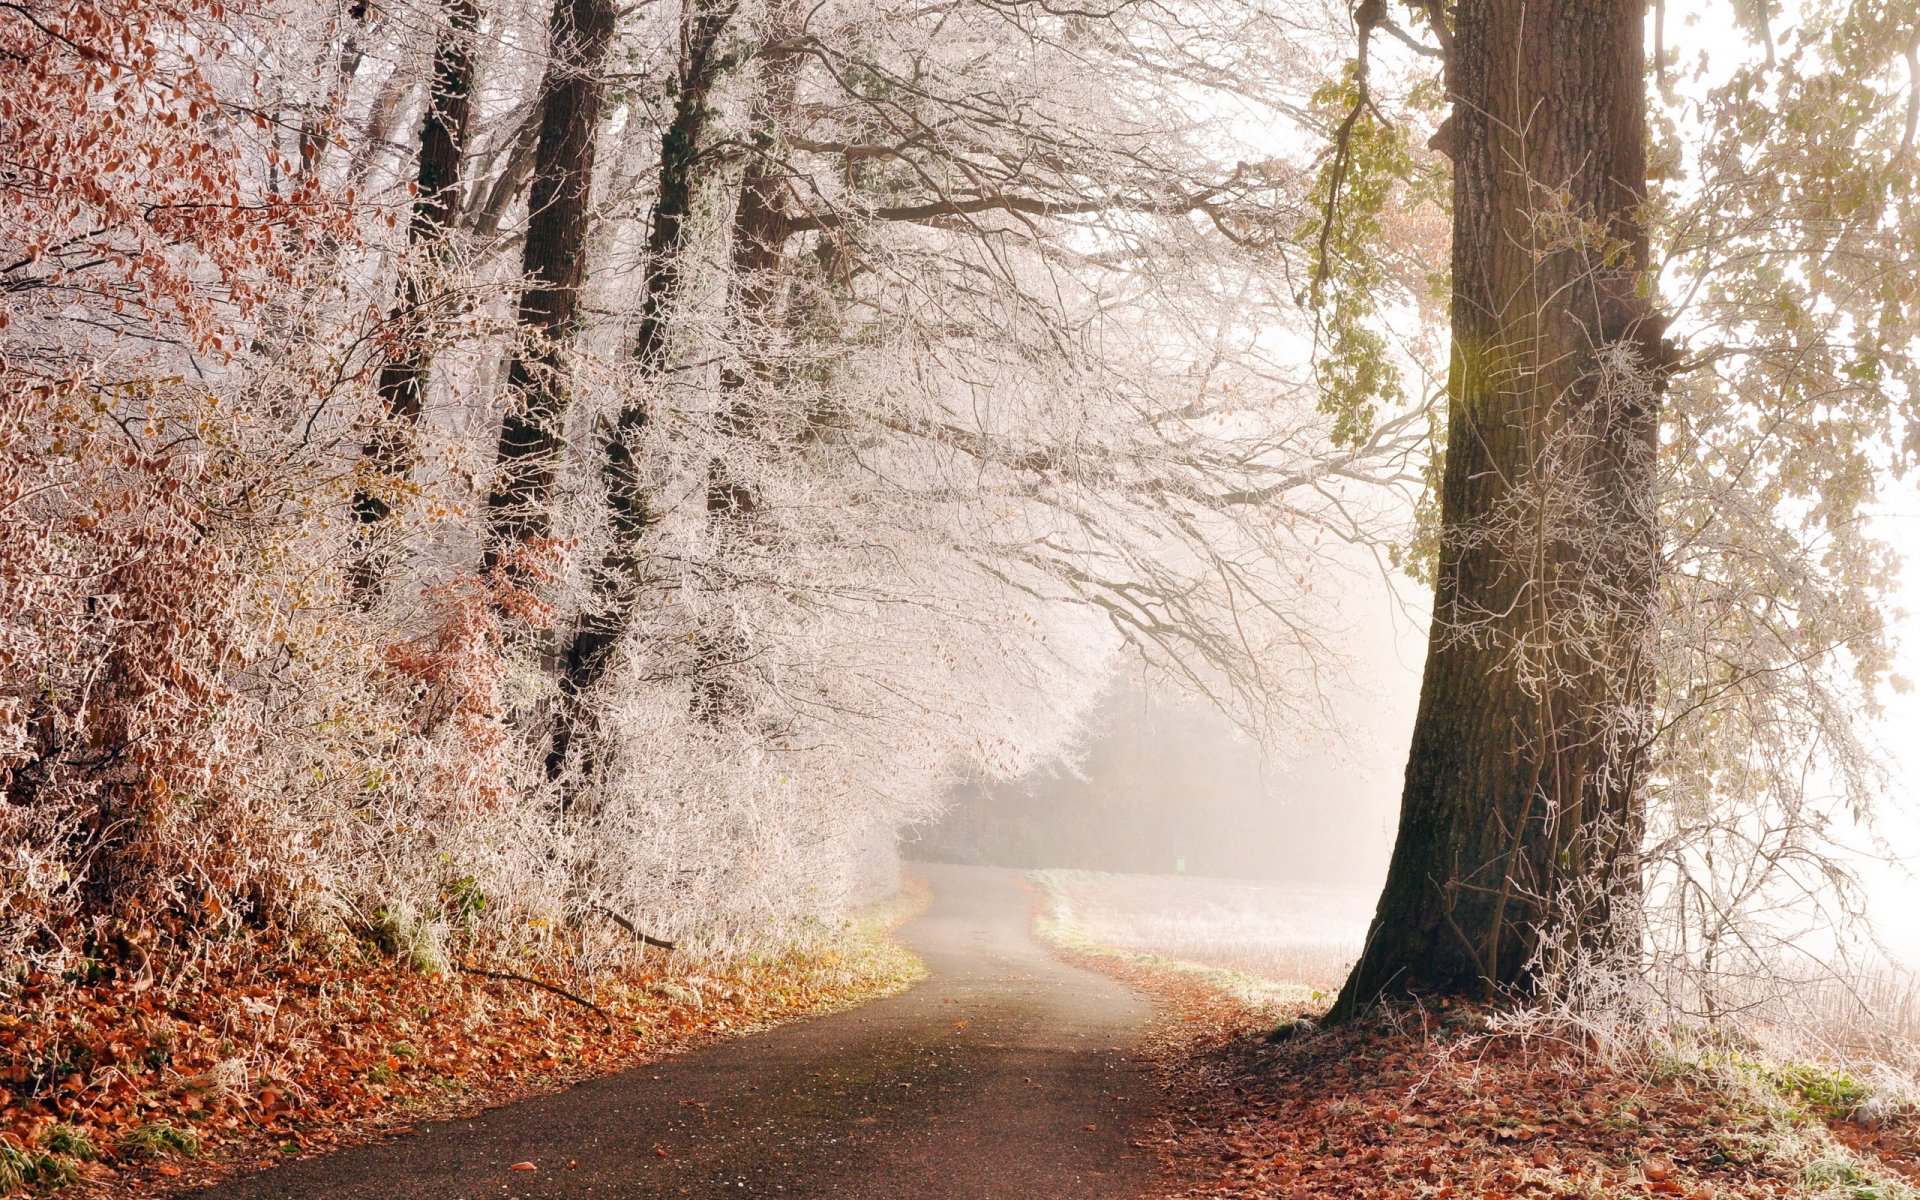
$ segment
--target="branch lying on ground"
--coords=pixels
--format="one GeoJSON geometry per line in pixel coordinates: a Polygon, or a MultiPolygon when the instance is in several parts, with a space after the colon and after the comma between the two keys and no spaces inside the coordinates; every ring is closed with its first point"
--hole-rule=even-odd
{"type": "Polygon", "coordinates": [[[591,1001],[569,990],[533,977],[511,972],[499,971],[456,964],[458,970],[466,974],[497,980],[522,982],[537,987],[589,1009],[601,1017],[610,1032],[615,1028],[614,1020],[603,1008],[591,1001]]]}
{"type": "Polygon", "coordinates": [[[630,934],[644,945],[671,951],[677,948],[677,942],[657,938],[643,932],[630,920],[616,911],[599,905],[592,905],[592,909],[610,919],[630,934]]]}

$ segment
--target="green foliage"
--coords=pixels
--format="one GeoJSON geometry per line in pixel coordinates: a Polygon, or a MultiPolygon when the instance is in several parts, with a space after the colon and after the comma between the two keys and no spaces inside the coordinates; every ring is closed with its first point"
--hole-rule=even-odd
{"type": "Polygon", "coordinates": [[[488,907],[488,897],[476,878],[469,875],[457,879],[444,890],[442,897],[443,910],[450,918],[465,921],[481,916],[488,907]]]}
{"type": "Polygon", "coordinates": [[[153,1122],[138,1126],[126,1134],[121,1141],[121,1150],[128,1155],[152,1158],[174,1156],[197,1157],[201,1149],[199,1137],[192,1129],[179,1127],[166,1122],[153,1122]]]}
{"type": "Polygon", "coordinates": [[[31,1189],[50,1189],[73,1182],[78,1176],[72,1165],[48,1151],[35,1151],[24,1146],[8,1135],[0,1134],[0,1196],[31,1189]]]}
{"type": "Polygon", "coordinates": [[[1782,1091],[1796,1097],[1821,1116],[1832,1119],[1846,1118],[1859,1109],[1871,1096],[1871,1089],[1843,1071],[1807,1064],[1788,1064],[1771,1071],[1770,1081],[1782,1091]]]}
{"type": "MultiPolygon", "coordinates": [[[[1393,281],[1379,250],[1384,229],[1382,219],[1389,206],[1402,201],[1415,167],[1405,126],[1385,126],[1363,108],[1347,128],[1346,144],[1323,162],[1317,192],[1321,205],[1299,233],[1300,243],[1320,254],[1315,282],[1305,300],[1317,311],[1321,337],[1315,358],[1320,410],[1333,418],[1332,437],[1337,445],[1356,446],[1364,443],[1374,427],[1380,405],[1404,403],[1406,397],[1400,369],[1379,326],[1380,298],[1391,293],[1393,281]]],[[[1352,68],[1340,81],[1325,85],[1313,95],[1313,111],[1330,125],[1339,125],[1362,99],[1352,68]]]]}
{"type": "Polygon", "coordinates": [[[1411,531],[1406,540],[1389,547],[1390,564],[1418,582],[1430,585],[1434,583],[1441,542],[1440,493],[1446,462],[1446,421],[1444,411],[1435,411],[1430,437],[1431,451],[1422,469],[1423,485],[1415,504],[1411,531]]]}
{"type": "MultiPolygon", "coordinates": [[[[1314,359],[1319,411],[1332,418],[1331,437],[1337,446],[1365,445],[1386,410],[1404,407],[1420,398],[1409,395],[1406,371],[1409,366],[1438,375],[1443,341],[1430,346],[1433,362],[1391,329],[1442,324],[1451,283],[1444,244],[1407,244],[1404,225],[1410,213],[1450,211],[1451,173],[1446,158],[1420,148],[1447,106],[1438,75],[1413,81],[1388,125],[1373,105],[1361,105],[1347,133],[1344,154],[1327,153],[1320,166],[1313,213],[1294,236],[1314,262],[1315,280],[1299,299],[1314,311],[1317,337],[1314,359]]],[[[1445,413],[1436,407],[1429,436],[1433,448],[1423,468],[1426,481],[1408,540],[1387,548],[1393,566],[1426,583],[1439,550],[1438,487],[1443,472],[1445,413]]],[[[1334,130],[1361,101],[1352,63],[1340,79],[1318,89],[1310,107],[1319,123],[1334,130]]]]}

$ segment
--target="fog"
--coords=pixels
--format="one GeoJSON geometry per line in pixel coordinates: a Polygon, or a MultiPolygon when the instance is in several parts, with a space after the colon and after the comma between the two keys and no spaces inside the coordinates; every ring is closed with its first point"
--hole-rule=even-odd
{"type": "Polygon", "coordinates": [[[1378,771],[1354,768],[1330,751],[1288,762],[1265,762],[1258,747],[1205,706],[1158,695],[1132,680],[1116,683],[1094,712],[1079,751],[1016,780],[998,782],[972,775],[956,784],[941,821],[909,831],[908,854],[947,861],[1156,874],[1171,873],[1353,884],[1378,882],[1391,844],[1392,797],[1378,771]]]}
{"type": "Polygon", "coordinates": [[[1018,779],[998,781],[971,776],[956,781],[940,820],[908,830],[902,844],[908,858],[1013,866],[1273,880],[1375,889],[1384,878],[1397,815],[1402,769],[1417,696],[1424,641],[1421,588],[1376,574],[1356,573],[1343,581],[1342,608],[1351,622],[1339,641],[1350,675],[1327,698],[1330,719],[1326,728],[1297,730],[1291,743],[1264,751],[1206,704],[1126,673],[1119,674],[1088,718],[1076,748],[1018,779]]]}
{"type": "MultiPolygon", "coordinates": [[[[939,861],[1329,885],[1372,892],[1385,877],[1424,650],[1423,588],[1377,575],[1347,579],[1343,606],[1354,619],[1341,644],[1353,676],[1333,697],[1334,729],[1302,732],[1294,744],[1265,753],[1206,705],[1122,673],[1089,716],[1076,749],[1017,779],[997,781],[974,776],[955,781],[941,819],[908,830],[902,842],[907,856],[939,861]]],[[[1920,714],[1920,690],[1888,686],[1874,728],[1887,771],[1886,785],[1870,824],[1851,826],[1836,809],[1836,826],[1865,887],[1871,933],[1890,955],[1910,965],[1920,964],[1920,714]]],[[[1900,645],[1895,671],[1907,682],[1920,678],[1920,488],[1897,487],[1877,519],[1905,559],[1897,607],[1887,613],[1900,645]]]]}

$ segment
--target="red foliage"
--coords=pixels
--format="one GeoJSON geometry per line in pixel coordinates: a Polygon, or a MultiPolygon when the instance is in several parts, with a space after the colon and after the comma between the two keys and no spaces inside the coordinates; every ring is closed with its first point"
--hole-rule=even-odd
{"type": "Polygon", "coordinates": [[[272,282],[292,279],[295,248],[281,233],[337,226],[342,213],[272,142],[269,118],[215,89],[207,70],[225,51],[220,32],[243,15],[218,0],[18,0],[0,7],[0,54],[10,65],[0,77],[0,311],[0,329],[35,311],[72,316],[76,303],[106,327],[165,327],[199,348],[231,345],[220,301],[243,313],[272,282]]]}
{"type": "Polygon", "coordinates": [[[59,914],[74,907],[111,912],[125,922],[221,921],[246,883],[224,850],[243,830],[238,820],[212,820],[245,776],[235,752],[247,739],[231,710],[228,677],[241,656],[238,565],[222,542],[208,535],[209,516],[193,470],[145,448],[101,413],[107,401],[77,384],[0,389],[0,507],[6,531],[0,547],[0,671],[0,835],[37,830],[20,844],[63,848],[62,862],[42,864],[41,877],[0,891],[0,931],[45,949],[70,935],[59,914]],[[55,887],[77,891],[73,905],[53,905],[55,887]]]}
{"type": "Polygon", "coordinates": [[[550,606],[534,589],[551,581],[566,546],[552,539],[535,539],[523,544],[484,575],[466,573],[425,593],[434,615],[424,635],[387,648],[387,668],[413,692],[414,733],[425,738],[445,733],[456,739],[457,755],[442,767],[435,793],[470,801],[481,807],[505,805],[512,797],[507,751],[505,627],[532,630],[549,628],[553,616],[550,606]]]}

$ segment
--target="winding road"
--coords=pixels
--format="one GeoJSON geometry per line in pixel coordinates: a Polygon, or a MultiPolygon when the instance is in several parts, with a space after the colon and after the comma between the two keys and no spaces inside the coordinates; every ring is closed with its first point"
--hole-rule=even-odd
{"type": "Polygon", "coordinates": [[[930,977],[910,991],[857,1009],[726,1043],[464,1119],[421,1126],[410,1134],[238,1179],[196,1194],[197,1200],[453,1200],[694,1197],[833,1197],[845,1200],[1116,1200],[1144,1195],[1151,1170],[1145,1153],[1128,1146],[1154,1110],[1145,1068],[1126,1057],[1149,1013],[1145,1000],[1105,977],[1063,964],[1031,939],[1032,891],[1012,871],[917,865],[934,892],[930,910],[901,929],[898,937],[925,960],[930,977]],[[537,1164],[534,1172],[508,1170],[522,1160],[537,1164]]]}

